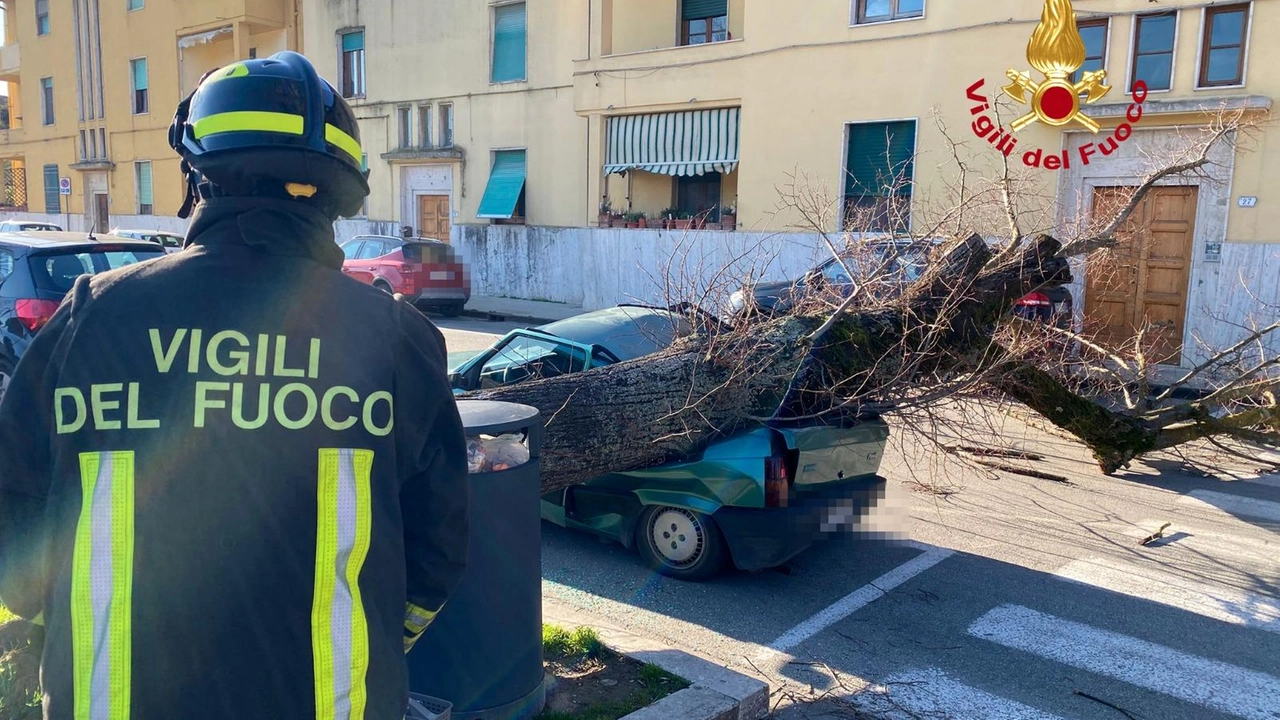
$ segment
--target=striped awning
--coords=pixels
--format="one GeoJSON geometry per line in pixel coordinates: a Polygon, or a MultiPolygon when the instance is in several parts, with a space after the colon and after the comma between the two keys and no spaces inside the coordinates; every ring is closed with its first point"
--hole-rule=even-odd
{"type": "Polygon", "coordinates": [[[604,172],[611,174],[635,169],[674,176],[694,176],[712,172],[729,173],[735,169],[739,161],[739,108],[717,109],[610,117],[608,123],[608,145],[604,172]]]}

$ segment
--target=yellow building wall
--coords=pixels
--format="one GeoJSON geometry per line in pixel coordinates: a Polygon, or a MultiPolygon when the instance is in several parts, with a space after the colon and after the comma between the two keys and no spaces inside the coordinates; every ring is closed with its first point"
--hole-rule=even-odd
{"type": "MultiPolygon", "coordinates": [[[[796,169],[836,198],[841,193],[846,122],[917,119],[916,197],[944,197],[957,175],[938,119],[952,136],[982,150],[969,127],[972,118],[965,88],[985,77],[984,95],[995,96],[1009,67],[1032,71],[1026,59],[1026,44],[1040,17],[1041,3],[1022,0],[959,3],[928,0],[924,19],[851,27],[849,0],[808,0],[804,3],[758,2],[743,16],[743,41],[592,58],[575,66],[576,110],[596,122],[596,131],[602,135],[605,115],[741,105],[739,226],[783,229],[796,220],[794,213],[774,214],[780,187],[796,169]]],[[[1265,71],[1280,61],[1280,46],[1268,40],[1280,34],[1280,3],[1254,2],[1246,88],[1196,89],[1203,11],[1194,0],[1178,0],[1154,6],[1146,0],[1076,1],[1080,18],[1113,15],[1107,67],[1113,89],[1102,103],[1125,103],[1133,13],[1181,8],[1172,92],[1151,94],[1152,102],[1210,102],[1236,96],[1280,97],[1280,74],[1265,71]]],[[[1233,177],[1233,195],[1259,195],[1257,208],[1231,207],[1229,241],[1280,241],[1280,206],[1280,194],[1267,201],[1267,188],[1280,186],[1280,149],[1267,128],[1254,152],[1240,154],[1233,177]]],[[[627,12],[640,12],[645,0],[613,0],[612,27],[602,13],[592,30],[611,37],[615,54],[635,26],[651,47],[652,26],[667,24],[665,3],[659,3],[646,26],[627,12]]],[[[1051,152],[1062,147],[1062,132],[1037,124],[1018,134],[1018,155],[1032,146],[1051,152]]],[[[981,153],[971,170],[994,178],[999,156],[993,151],[981,153]]],[[[1053,172],[1035,171],[1040,193],[1052,198],[1057,180],[1053,172]]],[[[604,143],[592,141],[592,165],[602,165],[604,143]]],[[[1167,121],[1149,114],[1142,125],[1155,127],[1167,121]]],[[[592,195],[600,195],[598,173],[592,176],[592,195]]]]}

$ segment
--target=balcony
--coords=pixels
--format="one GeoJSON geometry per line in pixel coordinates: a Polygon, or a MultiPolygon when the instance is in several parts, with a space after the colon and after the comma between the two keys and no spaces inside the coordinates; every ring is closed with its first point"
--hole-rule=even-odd
{"type": "Polygon", "coordinates": [[[10,82],[15,83],[20,81],[20,54],[19,45],[15,43],[0,46],[0,82],[10,82]]]}
{"type": "Polygon", "coordinates": [[[182,2],[177,4],[178,14],[178,27],[183,30],[197,30],[237,22],[249,22],[264,29],[271,28],[277,29],[285,27],[292,14],[292,6],[296,0],[199,0],[199,2],[182,2]]]}

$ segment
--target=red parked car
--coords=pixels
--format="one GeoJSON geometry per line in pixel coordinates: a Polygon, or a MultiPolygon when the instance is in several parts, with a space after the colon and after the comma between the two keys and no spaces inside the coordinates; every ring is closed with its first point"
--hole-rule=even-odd
{"type": "Polygon", "coordinates": [[[471,293],[469,272],[450,245],[436,240],[419,238],[399,238],[387,236],[358,236],[341,245],[345,258],[342,271],[349,276],[390,293],[400,293],[411,299],[419,309],[435,309],[447,316],[455,316],[461,313],[471,293]]]}

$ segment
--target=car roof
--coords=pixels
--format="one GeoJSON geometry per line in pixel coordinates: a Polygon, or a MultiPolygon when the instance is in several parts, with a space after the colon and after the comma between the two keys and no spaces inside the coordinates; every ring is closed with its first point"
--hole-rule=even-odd
{"type": "Polygon", "coordinates": [[[449,245],[448,243],[432,238],[426,238],[416,237],[408,238],[385,235],[367,234],[355,236],[346,242],[352,242],[358,240],[364,240],[373,239],[387,241],[392,241],[402,243],[413,243],[430,244],[449,245]]]}
{"type": "Polygon", "coordinates": [[[112,231],[113,234],[122,233],[132,233],[169,236],[174,237],[183,237],[181,234],[169,231],[145,229],[138,229],[118,228],[112,231]]]}
{"type": "Polygon", "coordinates": [[[625,305],[582,314],[536,327],[534,330],[585,345],[597,345],[606,349],[623,362],[662,350],[671,345],[677,337],[691,333],[693,328],[686,316],[668,309],[625,305]]]}
{"type": "Polygon", "coordinates": [[[87,233],[64,231],[5,231],[0,233],[0,243],[25,246],[38,249],[66,246],[102,244],[122,245],[130,247],[153,249],[156,244],[112,235],[93,235],[92,239],[87,233]]]}

